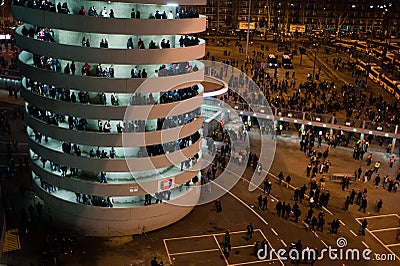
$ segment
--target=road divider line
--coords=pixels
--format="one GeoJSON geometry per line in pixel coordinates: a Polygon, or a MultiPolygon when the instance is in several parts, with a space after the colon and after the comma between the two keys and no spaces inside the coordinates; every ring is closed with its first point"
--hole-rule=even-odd
{"type": "Polygon", "coordinates": [[[215,182],[213,182],[214,184],[222,189],[227,193],[233,197],[248,209],[254,214],[266,225],[268,225],[268,222],[252,208],[242,200],[230,191],[225,188],[219,184],[215,182]]]}
{"type": "Polygon", "coordinates": [[[287,245],[282,238],[280,241],[284,246],[286,249],[287,245]]]}
{"type": "Polygon", "coordinates": [[[278,234],[272,227],[271,230],[277,237],[278,235],[278,234]]]}
{"type": "Polygon", "coordinates": [[[328,245],[322,240],[321,239],[322,244],[327,248],[328,248],[328,245]]]}
{"type": "MultiPolygon", "coordinates": [[[[255,186],[255,184],[245,178],[241,177],[240,178],[244,180],[242,181],[246,181],[246,182],[255,186]]],[[[277,198],[271,194],[268,195],[268,196],[273,199],[277,201],[279,201],[278,198],[277,198]]],[[[258,190],[263,191],[263,189],[261,189],[258,185],[257,189],[260,189],[258,190]]]]}
{"type": "Polygon", "coordinates": [[[351,230],[349,230],[352,235],[356,237],[358,236],[354,231],[350,229],[351,230]]]}
{"type": "Polygon", "coordinates": [[[322,209],[323,207],[323,211],[324,210],[330,214],[331,215],[333,215],[333,213],[327,209],[327,208],[323,206],[322,209]]]}
{"type": "Polygon", "coordinates": [[[369,246],[363,241],[361,241],[364,246],[368,249],[369,249],[369,246]]]}

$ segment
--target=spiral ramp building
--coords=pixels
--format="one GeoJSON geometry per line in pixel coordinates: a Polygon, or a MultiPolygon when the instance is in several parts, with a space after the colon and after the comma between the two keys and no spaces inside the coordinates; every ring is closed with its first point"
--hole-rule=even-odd
{"type": "Polygon", "coordinates": [[[200,167],[203,88],[200,83],[204,78],[203,64],[197,60],[205,55],[205,42],[191,36],[205,30],[206,17],[184,9],[183,5],[206,5],[206,0],[181,0],[171,3],[167,0],[140,0],[94,1],[68,0],[58,3],[16,0],[12,6],[13,17],[24,23],[15,30],[16,41],[21,50],[19,57],[20,70],[23,76],[23,91],[32,174],[33,188],[49,210],[54,224],[79,230],[82,234],[94,236],[112,236],[142,233],[164,227],[181,219],[191,211],[199,198],[200,167]],[[144,49],[139,49],[140,41],[144,43],[144,49]],[[97,10],[98,16],[92,12],[94,6],[97,10]],[[153,49],[149,49],[149,45],[154,42],[153,49]],[[162,40],[164,48],[160,50],[162,40]]]}

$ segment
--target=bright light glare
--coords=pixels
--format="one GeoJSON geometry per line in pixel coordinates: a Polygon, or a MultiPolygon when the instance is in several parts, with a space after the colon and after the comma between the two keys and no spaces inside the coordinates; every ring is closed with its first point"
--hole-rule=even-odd
{"type": "Polygon", "coordinates": [[[172,7],[177,7],[180,6],[176,3],[167,3],[167,6],[172,7]]]}

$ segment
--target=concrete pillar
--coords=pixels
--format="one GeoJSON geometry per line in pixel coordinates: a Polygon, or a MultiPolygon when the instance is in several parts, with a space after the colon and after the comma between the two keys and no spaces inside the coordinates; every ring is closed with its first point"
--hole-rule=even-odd
{"type": "Polygon", "coordinates": [[[395,150],[396,138],[393,138],[392,141],[392,146],[391,153],[394,154],[395,152],[395,150]]]}
{"type": "Polygon", "coordinates": [[[274,130],[277,129],[278,129],[278,121],[276,120],[274,120],[274,130]]]}

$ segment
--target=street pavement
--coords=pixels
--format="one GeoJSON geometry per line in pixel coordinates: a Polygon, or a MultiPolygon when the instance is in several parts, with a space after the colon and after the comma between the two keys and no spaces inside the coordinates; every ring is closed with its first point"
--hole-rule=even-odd
{"type": "MultiPolygon", "coordinates": [[[[342,192],[340,184],[327,181],[326,188],[332,195],[327,209],[323,209],[327,223],[338,217],[342,221],[338,234],[334,235],[329,233],[329,225],[326,224],[323,232],[310,232],[302,222],[308,210],[306,201],[299,205],[302,213],[298,223],[294,223],[293,218],[286,220],[275,215],[275,205],[278,199],[293,206],[293,187],[308,185],[308,179],[304,173],[309,159],[299,149],[297,133],[291,130],[277,137],[275,154],[268,178],[272,183],[272,191],[269,197],[268,210],[257,210],[257,196],[264,193],[260,188],[253,191],[248,190],[253,172],[248,168],[233,189],[227,192],[221,199],[223,212],[217,213],[212,202],[196,207],[188,216],[174,224],[162,229],[141,235],[109,238],[84,237],[75,240],[72,249],[72,254],[58,254],[57,265],[149,265],[153,257],[163,261],[164,265],[290,265],[290,261],[284,261],[277,258],[276,253],[269,261],[259,261],[254,253],[253,246],[255,241],[262,241],[265,237],[275,250],[282,248],[287,250],[291,243],[301,239],[304,247],[323,249],[328,246],[337,247],[337,238],[344,237],[348,244],[342,249],[355,248],[361,250],[369,248],[375,253],[400,256],[400,245],[395,239],[395,234],[399,231],[398,214],[400,214],[399,193],[389,193],[381,187],[375,188],[371,183],[356,182],[342,192]],[[368,205],[366,213],[359,212],[357,206],[352,205],[347,213],[343,209],[344,200],[352,188],[356,190],[368,188],[368,205]],[[228,259],[221,252],[224,233],[228,228],[231,233],[232,251],[228,259]],[[275,178],[280,171],[292,177],[291,187],[287,188],[283,183],[280,187],[275,178]],[[359,236],[360,222],[364,216],[371,216],[366,236],[359,236]],[[250,240],[245,239],[246,226],[251,222],[256,232],[250,240]],[[381,197],[383,201],[383,207],[379,215],[375,210],[375,204],[381,197]]],[[[0,262],[9,265],[39,265],[41,255],[46,245],[46,233],[60,230],[50,225],[45,207],[41,218],[36,220],[36,230],[20,236],[21,249],[4,253],[0,262]]],[[[14,215],[8,222],[8,229],[18,228],[19,208],[28,206],[19,190],[21,183],[28,189],[30,185],[30,169],[18,168],[17,175],[13,179],[3,178],[3,186],[6,192],[4,196],[7,203],[14,202],[14,215]]],[[[338,147],[331,150],[328,158],[332,163],[329,174],[338,173],[353,173],[360,165],[365,171],[367,162],[353,160],[351,148],[338,147]]],[[[13,138],[17,138],[20,143],[20,154],[27,151],[23,144],[26,140],[22,131],[22,120],[12,120],[12,136],[1,137],[0,151],[5,154],[5,143],[13,138]]],[[[389,168],[387,156],[379,146],[374,147],[374,160],[381,160],[382,166],[379,172],[382,176],[389,174],[392,178],[400,166],[397,160],[393,168],[389,168]]],[[[302,68],[294,68],[299,82],[312,70],[313,61],[307,57],[303,57],[302,68]]],[[[255,128],[249,132],[252,152],[260,153],[260,134],[255,128]]],[[[357,265],[359,261],[334,261],[325,256],[323,261],[318,262],[314,265],[357,265]]],[[[361,261],[364,265],[398,265],[398,261],[372,261],[361,261]]],[[[6,105],[17,103],[13,98],[2,97],[6,105]]],[[[329,75],[322,71],[320,80],[329,79],[329,75]]],[[[222,53],[222,48],[212,48],[212,53],[222,53]]],[[[213,189],[224,189],[215,185],[213,189]]],[[[231,176],[236,175],[235,171],[231,171],[231,176]]],[[[326,149],[324,144],[320,150],[326,149]]]]}

